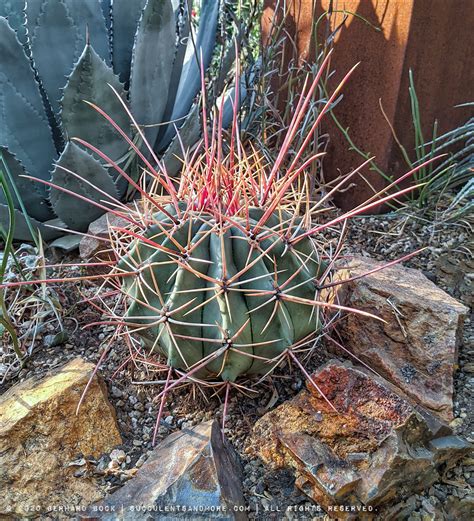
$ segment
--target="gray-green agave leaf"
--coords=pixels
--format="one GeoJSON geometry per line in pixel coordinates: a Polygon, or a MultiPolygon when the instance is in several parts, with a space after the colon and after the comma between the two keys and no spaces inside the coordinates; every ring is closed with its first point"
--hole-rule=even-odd
{"type": "MultiPolygon", "coordinates": [[[[130,99],[132,112],[138,123],[142,125],[156,125],[162,122],[162,117],[167,103],[171,74],[176,51],[176,24],[174,12],[171,2],[159,0],[148,0],[142,14],[136,36],[131,69],[130,88],[130,99]]],[[[159,127],[148,128],[146,135],[149,142],[153,145],[159,132],[159,127]]]]}
{"type": "MultiPolygon", "coordinates": [[[[200,65],[202,56],[203,69],[207,70],[211,62],[215,43],[218,20],[219,8],[220,4],[219,0],[202,0],[199,25],[197,36],[188,39],[187,47],[179,83],[175,96],[175,100],[173,109],[170,120],[176,122],[181,121],[188,113],[192,105],[194,100],[201,88],[201,70],[200,65]]],[[[175,128],[171,125],[169,125],[166,132],[160,139],[158,147],[161,151],[166,148],[176,134],[175,128]]]]}
{"type": "Polygon", "coordinates": [[[139,20],[140,20],[142,11],[147,0],[114,0],[112,7],[113,29],[113,37],[112,58],[114,69],[123,83],[128,83],[130,76],[130,70],[135,37],[139,20]]]}
{"type": "Polygon", "coordinates": [[[57,216],[71,229],[81,231],[87,231],[89,224],[103,214],[104,210],[80,198],[83,197],[103,205],[103,201],[111,202],[106,194],[118,200],[117,189],[112,178],[102,164],[90,154],[74,143],[69,142],[56,164],[52,174],[52,183],[65,188],[72,193],[70,194],[55,188],[51,189],[50,199],[57,216]],[[78,179],[73,173],[81,177],[78,179]]]}
{"type": "MultiPolygon", "coordinates": [[[[0,145],[5,147],[18,158],[29,174],[47,181],[50,177],[51,164],[57,154],[53,144],[51,131],[31,64],[24,51],[23,47],[5,18],[0,16],[0,145]]],[[[46,197],[46,190],[43,186],[38,188],[46,197]]]]}
{"type": "MultiPolygon", "coordinates": [[[[15,209],[15,232],[14,239],[20,241],[33,241],[25,215],[19,210],[15,209]]],[[[48,226],[47,223],[40,222],[31,217],[28,217],[30,223],[35,233],[39,232],[43,240],[48,241],[53,240],[63,235],[63,232],[48,226]]],[[[6,231],[10,224],[8,207],[5,205],[0,203],[0,226],[6,231]]]]}
{"type": "Polygon", "coordinates": [[[122,98],[126,100],[126,94],[122,84],[112,70],[100,57],[91,45],[86,45],[82,54],[68,80],[61,103],[62,107],[61,111],[63,130],[67,139],[78,137],[91,143],[114,161],[116,161],[128,151],[128,144],[106,119],[90,106],[87,105],[86,101],[94,104],[113,118],[116,123],[126,132],[130,126],[130,120],[120,101],[111,88],[111,85],[122,98]]]}
{"type": "Polygon", "coordinates": [[[199,106],[195,105],[186,119],[184,123],[177,131],[177,135],[164,154],[162,160],[166,168],[168,175],[175,176],[181,171],[184,161],[183,155],[199,140],[202,130],[202,126],[199,108],[199,106]]]}
{"type": "Polygon", "coordinates": [[[105,24],[105,20],[98,0],[44,0],[42,1],[28,1],[26,7],[28,35],[35,67],[38,72],[46,94],[55,114],[59,112],[59,102],[66,80],[86,43],[87,37],[100,56],[110,63],[110,55],[107,30],[105,24]]]}
{"type": "MultiPolygon", "coordinates": [[[[4,147],[0,147],[0,170],[7,170],[5,173],[10,188],[10,192],[13,198],[14,206],[17,210],[22,210],[21,205],[16,195],[15,190],[12,186],[13,182],[20,195],[24,207],[27,208],[30,216],[40,221],[45,221],[53,218],[54,216],[50,206],[44,196],[43,185],[38,182],[33,181],[24,177],[27,173],[18,159],[4,147]]],[[[6,200],[3,191],[0,191],[0,203],[6,205],[6,200]]]]}
{"type": "MultiPolygon", "coordinates": [[[[201,127],[198,109],[192,108],[201,86],[201,55],[204,71],[209,67],[214,49],[220,0],[201,0],[200,19],[196,34],[189,34],[193,25],[190,16],[193,0],[1,0],[0,5],[0,145],[11,173],[9,178],[21,195],[21,203],[16,199],[14,204],[39,222],[49,220],[55,211],[65,226],[82,232],[106,210],[78,198],[74,194],[97,202],[127,194],[127,181],[101,158],[68,141],[76,136],[96,147],[135,179],[141,174],[141,161],[120,134],[89,103],[105,112],[139,146],[144,145],[130,123],[127,105],[138,124],[143,126],[150,145],[172,175],[179,173],[183,155],[200,137],[201,127]],[[64,188],[68,193],[21,177],[24,173],[64,188]],[[110,86],[119,93],[117,98],[110,86]]],[[[30,238],[26,220],[18,217],[16,239],[30,238]]],[[[44,231],[43,238],[61,234],[44,231]]]]}
{"type": "MultiPolygon", "coordinates": [[[[100,2],[107,30],[108,31],[112,30],[111,29],[112,19],[112,15],[111,11],[112,9],[111,0],[100,0],[100,2]]],[[[109,33],[109,42],[110,40],[111,35],[109,33]]]]}
{"type": "Polygon", "coordinates": [[[2,0],[0,3],[0,16],[6,18],[9,24],[17,33],[17,35],[22,44],[25,44],[27,40],[27,36],[25,24],[26,24],[25,7],[25,0],[2,0]]]}

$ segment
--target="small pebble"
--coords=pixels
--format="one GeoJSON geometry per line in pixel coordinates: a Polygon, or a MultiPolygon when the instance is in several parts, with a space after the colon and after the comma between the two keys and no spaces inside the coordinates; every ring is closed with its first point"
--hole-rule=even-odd
{"type": "Polygon", "coordinates": [[[120,449],[114,449],[110,454],[110,459],[117,462],[122,463],[126,458],[126,452],[120,449]]]}
{"type": "Polygon", "coordinates": [[[135,465],[136,468],[140,468],[143,465],[147,458],[147,454],[142,454],[138,460],[137,461],[135,465]]]}
{"type": "Polygon", "coordinates": [[[120,468],[120,465],[117,460],[111,460],[108,465],[107,467],[110,471],[115,472],[120,468]]]}
{"type": "Polygon", "coordinates": [[[112,386],[111,389],[111,396],[115,398],[119,398],[122,397],[123,393],[122,392],[118,387],[114,386],[112,386]]]}
{"type": "Polygon", "coordinates": [[[463,419],[461,418],[455,418],[454,420],[450,422],[449,426],[453,429],[459,428],[463,423],[463,419]]]}

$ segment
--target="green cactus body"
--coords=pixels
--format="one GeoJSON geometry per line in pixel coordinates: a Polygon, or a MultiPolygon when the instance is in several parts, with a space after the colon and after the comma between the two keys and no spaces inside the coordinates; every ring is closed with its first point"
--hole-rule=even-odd
{"type": "MultiPolygon", "coordinates": [[[[324,266],[310,238],[303,239],[294,247],[287,247],[283,236],[298,233],[298,221],[291,222],[291,216],[284,211],[273,214],[259,230],[256,241],[250,235],[264,212],[258,208],[250,208],[248,218],[236,217],[222,226],[210,214],[203,212],[189,212],[176,224],[164,213],[154,214],[155,224],[149,227],[145,235],[147,242],[137,239],[118,265],[119,271],[136,272],[136,276],[124,278],[124,290],[128,303],[126,322],[138,332],[147,350],[165,355],[169,366],[186,371],[198,365],[201,360],[210,360],[193,375],[206,380],[234,381],[241,375],[266,374],[275,364],[274,359],[292,345],[320,329],[318,314],[313,305],[291,302],[286,298],[293,296],[310,301],[315,299],[315,282],[321,274],[324,266]]],[[[164,211],[176,218],[175,209],[169,205],[164,211]]]]}

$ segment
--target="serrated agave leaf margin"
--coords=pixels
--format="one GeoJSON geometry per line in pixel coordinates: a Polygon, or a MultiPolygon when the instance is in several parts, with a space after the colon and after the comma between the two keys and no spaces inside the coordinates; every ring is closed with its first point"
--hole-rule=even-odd
{"type": "Polygon", "coordinates": [[[118,125],[127,133],[130,126],[129,117],[111,87],[111,85],[125,101],[126,93],[123,85],[113,71],[95,51],[92,45],[86,45],[67,82],[61,102],[61,112],[63,131],[67,139],[78,137],[92,144],[103,152],[114,161],[118,160],[128,151],[128,144],[105,118],[86,102],[91,102],[111,116],[118,125]]]}
{"type": "Polygon", "coordinates": [[[15,30],[18,38],[23,45],[27,43],[26,20],[25,8],[26,6],[25,0],[2,0],[0,3],[0,16],[6,18],[11,28],[15,30]]]}
{"type": "Polygon", "coordinates": [[[133,48],[139,22],[146,0],[137,0],[133,1],[127,0],[114,0],[112,7],[113,28],[112,51],[112,60],[115,73],[119,75],[120,80],[126,85],[129,83],[133,48]]]}
{"type": "MultiPolygon", "coordinates": [[[[51,165],[56,156],[56,151],[53,143],[52,132],[43,105],[38,83],[35,78],[31,63],[15,33],[5,18],[0,16],[0,145],[6,147],[23,165],[30,174],[45,180],[50,178],[51,165]]],[[[42,186],[39,190],[46,197],[46,189],[42,186]]]]}
{"type": "Polygon", "coordinates": [[[65,87],[66,80],[86,43],[87,36],[101,57],[110,63],[110,52],[108,35],[103,14],[98,0],[44,0],[40,2],[27,2],[26,9],[28,36],[32,54],[32,58],[48,100],[55,114],[59,115],[61,91],[65,87]]]}
{"type": "Polygon", "coordinates": [[[52,182],[69,190],[71,194],[55,188],[51,189],[50,199],[57,216],[71,229],[83,232],[87,231],[89,224],[102,215],[105,211],[73,195],[78,194],[103,205],[103,201],[107,201],[107,197],[94,188],[95,187],[117,199],[117,191],[114,181],[102,164],[90,154],[74,143],[69,142],[56,164],[52,174],[52,182]],[[60,167],[65,168],[86,179],[91,185],[72,175],[60,167]]]}
{"type": "Polygon", "coordinates": [[[157,125],[161,123],[167,100],[170,80],[176,51],[176,31],[175,16],[171,0],[148,0],[143,11],[136,34],[131,71],[130,88],[130,100],[132,112],[138,123],[142,125],[154,125],[146,130],[147,140],[153,144],[160,129],[157,125]]]}

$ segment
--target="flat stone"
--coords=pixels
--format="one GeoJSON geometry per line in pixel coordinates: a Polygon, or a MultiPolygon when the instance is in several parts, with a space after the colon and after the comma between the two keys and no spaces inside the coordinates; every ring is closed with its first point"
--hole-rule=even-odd
{"type": "Polygon", "coordinates": [[[432,485],[439,477],[438,469],[452,466],[471,449],[470,444],[453,435],[434,438],[447,429],[433,429],[425,420],[427,413],[421,414],[406,400],[394,392],[394,386],[362,369],[355,368],[348,362],[330,361],[311,377],[337,411],[336,413],[311,384],[307,383],[307,389],[264,416],[256,423],[249,445],[249,452],[255,451],[271,468],[293,468],[296,475],[296,486],[327,510],[329,514],[342,519],[351,519],[351,513],[334,511],[334,505],[344,505],[356,508],[371,508],[407,497],[432,485]],[[317,418],[318,410],[322,414],[317,418]]]}
{"type": "Polygon", "coordinates": [[[242,474],[238,457],[228,442],[223,439],[218,421],[208,421],[190,429],[184,429],[172,434],[159,444],[140,468],[134,478],[129,481],[120,489],[88,509],[87,516],[108,521],[125,520],[136,521],[172,519],[193,519],[246,520],[245,505],[241,484],[242,474]]]}
{"type": "Polygon", "coordinates": [[[77,415],[76,408],[94,369],[94,365],[77,358],[40,380],[30,379],[11,388],[0,397],[0,501],[0,518],[25,517],[33,512],[37,515],[47,513],[49,508],[77,505],[87,505],[103,496],[102,490],[95,482],[85,477],[77,478],[78,466],[74,464],[79,454],[96,458],[122,442],[117,426],[114,411],[107,398],[105,385],[97,375],[93,377],[88,391],[77,415]]]}
{"type": "MultiPolygon", "coordinates": [[[[446,422],[453,420],[453,375],[458,359],[458,343],[468,309],[439,288],[419,271],[396,265],[342,285],[339,293],[342,304],[377,315],[386,321],[381,322],[351,312],[341,321],[339,330],[344,340],[345,347],[379,374],[396,385],[405,393],[432,413],[446,422]]],[[[339,263],[340,276],[347,277],[359,276],[383,264],[366,257],[355,257],[339,263]]]]}

